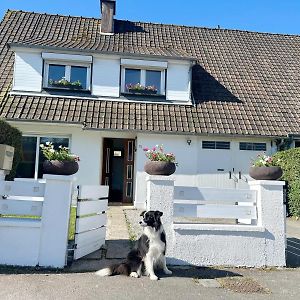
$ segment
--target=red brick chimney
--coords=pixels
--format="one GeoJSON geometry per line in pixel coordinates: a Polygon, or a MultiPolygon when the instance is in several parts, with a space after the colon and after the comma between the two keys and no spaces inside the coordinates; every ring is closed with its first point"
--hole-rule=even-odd
{"type": "Polygon", "coordinates": [[[114,34],[114,17],[116,10],[116,0],[100,0],[101,10],[102,15],[101,22],[101,33],[104,34],[114,34]]]}

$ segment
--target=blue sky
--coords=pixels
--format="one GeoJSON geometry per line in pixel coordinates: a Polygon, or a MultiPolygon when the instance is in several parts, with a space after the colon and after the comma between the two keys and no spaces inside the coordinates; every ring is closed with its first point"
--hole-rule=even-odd
{"type": "MultiPolygon", "coordinates": [[[[117,0],[117,18],[138,21],[143,21],[159,23],[178,24],[208,27],[217,27],[218,24],[223,28],[266,32],[296,34],[300,34],[300,0],[181,0],[117,0]]],[[[92,17],[100,17],[99,0],[0,0],[0,17],[2,18],[7,9],[17,9],[40,12],[92,17]]]]}

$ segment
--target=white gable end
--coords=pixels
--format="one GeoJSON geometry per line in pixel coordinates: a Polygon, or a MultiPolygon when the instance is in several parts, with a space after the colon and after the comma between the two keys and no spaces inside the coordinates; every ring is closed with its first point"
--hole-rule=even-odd
{"type": "Polygon", "coordinates": [[[41,92],[42,88],[42,75],[43,63],[42,58],[40,53],[22,52],[15,52],[15,59],[13,89],[15,91],[28,91],[41,92]]]}

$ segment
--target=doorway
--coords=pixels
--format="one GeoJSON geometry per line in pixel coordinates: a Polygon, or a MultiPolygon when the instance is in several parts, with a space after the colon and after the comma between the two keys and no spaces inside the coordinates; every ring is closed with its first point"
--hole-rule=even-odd
{"type": "Polygon", "coordinates": [[[108,138],[104,138],[103,145],[103,156],[102,179],[102,185],[109,185],[109,203],[133,203],[134,162],[134,158],[135,140],[131,139],[108,138]]]}

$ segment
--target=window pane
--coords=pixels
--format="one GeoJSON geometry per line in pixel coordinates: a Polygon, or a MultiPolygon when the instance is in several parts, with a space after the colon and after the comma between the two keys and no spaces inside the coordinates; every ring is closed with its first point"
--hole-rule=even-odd
{"type": "Polygon", "coordinates": [[[146,86],[153,86],[157,89],[157,93],[160,94],[161,92],[161,71],[146,71],[146,86]]]}
{"type": "Polygon", "coordinates": [[[51,82],[61,80],[64,76],[65,78],[65,66],[61,65],[49,65],[49,69],[48,80],[49,86],[51,86],[51,82]]]}
{"type": "Polygon", "coordinates": [[[35,168],[36,150],[37,138],[35,137],[22,137],[23,156],[22,160],[18,166],[16,174],[17,179],[18,178],[34,178],[35,168]]]}
{"type": "Polygon", "coordinates": [[[74,82],[79,81],[82,87],[82,89],[87,89],[87,83],[86,85],[87,79],[87,68],[85,67],[76,67],[72,66],[71,69],[71,77],[70,81],[73,83],[74,82]]]}
{"type": "Polygon", "coordinates": [[[221,142],[217,141],[216,144],[216,149],[225,149],[229,150],[230,148],[230,142],[221,142]]]}
{"type": "Polygon", "coordinates": [[[127,85],[131,84],[134,85],[141,82],[141,70],[131,69],[125,69],[125,91],[128,92],[127,85]]]}
{"type": "MultiPolygon", "coordinates": [[[[45,137],[41,137],[40,140],[40,144],[44,144],[47,142],[52,142],[55,150],[58,150],[60,145],[61,145],[64,147],[69,147],[69,139],[67,138],[57,138],[45,137]]],[[[43,174],[42,164],[45,159],[45,158],[40,150],[39,157],[39,163],[38,174],[38,178],[42,178],[43,174]]]]}
{"type": "Polygon", "coordinates": [[[216,148],[216,144],[215,141],[203,141],[202,144],[202,148],[205,149],[214,149],[216,148]]]}
{"type": "Polygon", "coordinates": [[[255,151],[266,151],[266,143],[254,143],[253,148],[255,151]]]}

